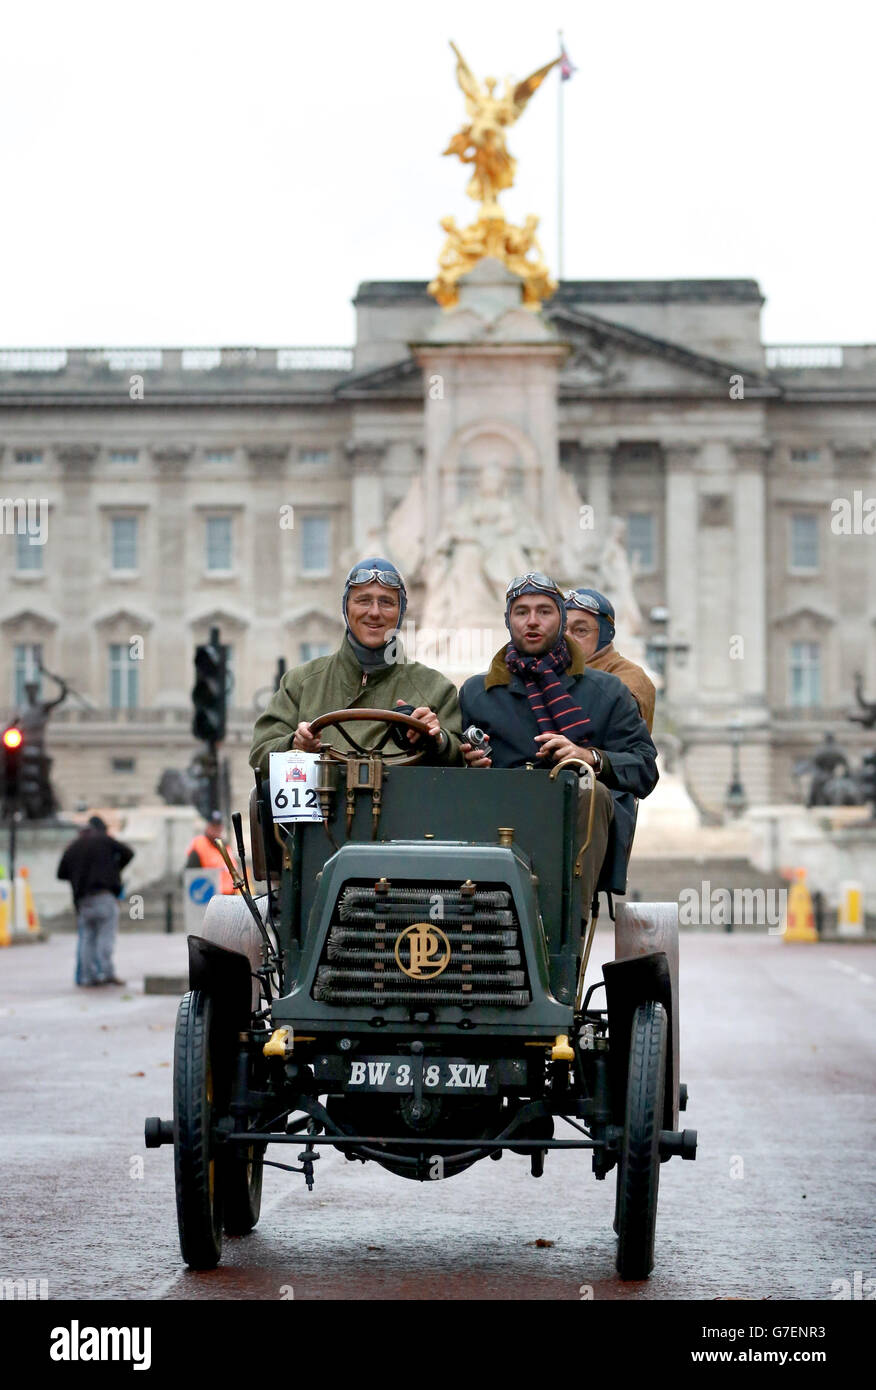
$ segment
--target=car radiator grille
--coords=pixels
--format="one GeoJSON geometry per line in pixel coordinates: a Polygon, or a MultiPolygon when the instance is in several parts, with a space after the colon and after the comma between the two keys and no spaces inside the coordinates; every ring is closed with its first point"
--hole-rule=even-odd
{"type": "Polygon", "coordinates": [[[346,886],[338,898],[313,987],[314,1000],[334,1004],[475,1006],[480,1005],[522,1007],[532,1002],[517,916],[508,889],[480,889],[467,883],[457,886],[441,885],[395,888],[391,885],[346,886]],[[413,976],[399,966],[399,958],[405,968],[419,967],[413,976]],[[406,930],[419,924],[421,931],[410,934],[406,930]]]}

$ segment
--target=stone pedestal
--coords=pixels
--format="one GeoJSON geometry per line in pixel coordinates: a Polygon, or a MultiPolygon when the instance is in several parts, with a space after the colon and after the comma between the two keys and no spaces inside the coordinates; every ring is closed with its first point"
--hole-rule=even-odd
{"type": "Polygon", "coordinates": [[[551,567],[559,551],[565,518],[559,500],[557,425],[558,374],[568,350],[539,312],[521,306],[522,282],[496,260],[484,259],[460,281],[459,305],[439,315],[426,341],[411,346],[425,378],[425,451],[421,502],[424,518],[422,578],[426,588],[416,652],[417,659],[431,659],[458,678],[466,670],[483,669],[484,659],[508,638],[503,621],[505,587],[516,573],[551,567]]]}

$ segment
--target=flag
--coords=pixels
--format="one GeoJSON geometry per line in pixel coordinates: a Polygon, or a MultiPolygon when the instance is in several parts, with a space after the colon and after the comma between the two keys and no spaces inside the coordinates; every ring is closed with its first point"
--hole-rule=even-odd
{"type": "Polygon", "coordinates": [[[560,63],[560,70],[561,80],[565,81],[569,80],[577,68],[572,62],[564,46],[561,48],[560,63]]]}

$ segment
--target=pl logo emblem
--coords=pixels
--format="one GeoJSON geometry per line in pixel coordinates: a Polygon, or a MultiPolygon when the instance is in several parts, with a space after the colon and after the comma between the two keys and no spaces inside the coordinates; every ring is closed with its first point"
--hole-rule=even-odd
{"type": "Polygon", "coordinates": [[[442,973],[450,962],[451,950],[449,940],[443,931],[432,923],[421,922],[412,924],[401,933],[395,943],[394,953],[397,964],[406,975],[419,980],[433,979],[442,973]],[[406,949],[408,956],[408,965],[404,962],[402,952],[406,949]]]}

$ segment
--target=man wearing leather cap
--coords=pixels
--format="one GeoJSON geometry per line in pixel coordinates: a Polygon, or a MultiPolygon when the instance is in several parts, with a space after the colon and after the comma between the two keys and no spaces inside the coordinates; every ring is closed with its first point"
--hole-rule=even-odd
{"type": "MultiPolygon", "coordinates": [[[[423,664],[406,660],[398,633],[404,618],[407,600],[403,578],[395,566],[383,557],[368,557],[352,567],[345,582],[342,606],[346,632],[336,653],[318,658],[286,672],[270,703],[255,723],[249,763],[267,776],[269,753],[294,748],[315,753],[326,743],[339,751],[350,751],[337,726],[313,736],[309,723],[329,711],[347,708],[403,709],[429,726],[425,762],[459,763],[461,725],[456,688],[444,676],[423,664]]],[[[364,721],[356,724],[355,738],[364,748],[372,748],[386,734],[386,724],[364,721]]],[[[411,729],[403,734],[413,753],[423,737],[411,729]]]]}
{"type": "MultiPolygon", "coordinates": [[[[627,863],[635,822],[635,798],[647,796],[657,783],[656,751],[631,693],[616,676],[588,668],[580,648],[565,641],[566,611],[564,594],[548,575],[534,572],[514,578],[507,588],[505,620],[512,640],[495,654],[489,672],[469,678],[460,691],[463,724],[482,727],[490,739],[490,756],[466,743],[461,748],[469,767],[547,767],[568,757],[578,757],[594,769],[596,802],[590,846],[582,858],[582,913],[586,919],[597,886],[612,892],[625,892],[627,863]]],[[[582,784],[578,818],[578,845],[584,844],[590,799],[582,784]]]]}
{"type": "Polygon", "coordinates": [[[613,606],[604,594],[592,588],[579,587],[568,591],[566,595],[567,623],[566,634],[581,647],[588,667],[616,675],[632,693],[650,733],[653,727],[656,691],[654,685],[641,666],[623,656],[614,648],[615,614],[613,606]]]}

